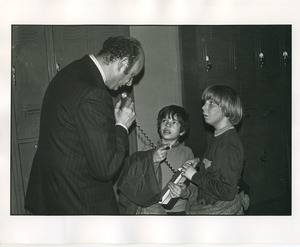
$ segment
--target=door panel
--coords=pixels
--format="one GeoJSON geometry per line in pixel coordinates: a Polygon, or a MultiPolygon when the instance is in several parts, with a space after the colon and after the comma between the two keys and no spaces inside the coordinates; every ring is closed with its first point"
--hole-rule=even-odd
{"type": "Polygon", "coordinates": [[[24,143],[19,144],[19,152],[21,163],[22,180],[23,184],[24,192],[26,193],[29,177],[33,159],[34,156],[37,148],[37,141],[32,142],[24,143]]]}
{"type": "Polygon", "coordinates": [[[284,91],[285,86],[282,80],[281,75],[281,59],[282,53],[280,47],[280,27],[268,26],[264,26],[259,28],[259,35],[260,41],[261,51],[264,55],[264,65],[260,66],[262,78],[261,83],[261,101],[262,101],[261,105],[264,107],[282,106],[284,98],[282,94],[284,91]]]}
{"type": "Polygon", "coordinates": [[[286,194],[289,182],[288,175],[288,167],[286,151],[287,151],[287,142],[285,125],[285,120],[281,111],[276,109],[274,110],[269,110],[262,112],[262,125],[263,129],[262,136],[264,136],[263,141],[264,152],[265,158],[265,162],[263,162],[265,178],[265,182],[264,184],[266,193],[265,197],[269,198],[273,198],[281,196],[286,194]]]}
{"type": "Polygon", "coordinates": [[[108,25],[106,26],[87,26],[88,34],[88,41],[89,53],[94,54],[98,54],[103,45],[104,41],[108,38],[112,36],[124,35],[127,36],[129,35],[129,27],[127,26],[116,26],[108,25]]]}
{"type": "Polygon", "coordinates": [[[255,110],[259,109],[260,101],[260,79],[257,60],[258,53],[257,51],[258,47],[257,26],[239,26],[236,28],[234,28],[234,53],[235,69],[237,89],[240,95],[241,100],[243,104],[244,111],[255,110]]]}
{"type": "Polygon", "coordinates": [[[251,202],[251,204],[255,204],[263,199],[264,196],[262,188],[264,183],[263,163],[261,159],[263,147],[262,146],[262,136],[260,111],[255,111],[257,112],[245,113],[244,117],[239,134],[244,148],[245,160],[245,164],[243,174],[243,178],[246,183],[249,187],[249,191],[251,202]]]}
{"type": "MultiPolygon", "coordinates": [[[[249,187],[251,206],[255,206],[265,202],[288,195],[291,183],[290,164],[291,102],[291,28],[287,26],[248,26],[195,26],[197,37],[186,38],[193,27],[182,27],[181,40],[187,43],[182,44],[183,68],[184,102],[187,111],[196,114],[201,107],[201,103],[199,91],[210,85],[223,84],[231,86],[237,90],[241,98],[245,117],[239,127],[239,134],[245,150],[245,165],[243,175],[243,179],[249,187]],[[206,71],[203,64],[197,69],[193,62],[202,60],[206,54],[210,56],[212,66],[211,70],[206,71]],[[283,50],[289,54],[288,59],[284,61],[283,50]],[[188,61],[186,54],[190,54],[192,62],[188,61]],[[263,53],[263,60],[258,56],[263,53]]],[[[199,127],[191,129],[191,136],[186,143],[190,142],[197,148],[197,139],[208,138],[206,126],[202,124],[200,119],[192,116],[190,121],[198,121],[190,126],[197,125],[199,127]]],[[[201,145],[202,149],[206,147],[201,145]]]]}
{"type": "Polygon", "coordinates": [[[198,40],[204,40],[205,44],[205,55],[209,57],[205,57],[206,62],[211,64],[211,70],[208,66],[207,71],[207,81],[209,81],[209,84],[224,84],[235,88],[234,81],[234,76],[233,69],[234,71],[233,62],[233,37],[232,28],[229,26],[211,26],[207,27],[198,29],[198,40]],[[209,61],[206,60],[209,59],[209,61]]]}
{"type": "Polygon", "coordinates": [[[180,35],[182,63],[183,71],[182,69],[183,85],[183,105],[189,114],[190,122],[190,134],[186,141],[186,145],[193,149],[195,157],[202,157],[207,146],[206,135],[202,113],[202,107],[200,102],[201,100],[201,95],[206,85],[206,75],[205,50],[204,41],[198,33],[196,26],[184,26],[180,28],[180,35]]]}
{"type": "Polygon", "coordinates": [[[49,80],[47,67],[48,65],[46,49],[46,43],[44,33],[44,26],[13,26],[12,49],[12,96],[15,103],[14,108],[16,120],[17,136],[18,140],[29,138],[38,137],[40,112],[44,93],[49,83],[49,80]]]}
{"type": "Polygon", "coordinates": [[[88,44],[88,35],[87,26],[71,25],[69,26],[53,26],[53,33],[54,51],[56,63],[56,70],[58,71],[67,65],[75,60],[79,59],[85,55],[89,49],[88,44]]]}

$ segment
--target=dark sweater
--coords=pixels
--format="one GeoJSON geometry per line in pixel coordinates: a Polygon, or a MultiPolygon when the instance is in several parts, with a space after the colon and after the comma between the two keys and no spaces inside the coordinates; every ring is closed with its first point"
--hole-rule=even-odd
{"type": "Polygon", "coordinates": [[[226,201],[233,200],[237,192],[237,186],[240,178],[243,165],[244,155],[244,150],[238,135],[235,129],[231,129],[216,137],[213,137],[209,144],[200,164],[199,171],[192,178],[192,182],[198,186],[198,200],[203,199],[205,204],[214,204],[217,200],[226,201]]]}

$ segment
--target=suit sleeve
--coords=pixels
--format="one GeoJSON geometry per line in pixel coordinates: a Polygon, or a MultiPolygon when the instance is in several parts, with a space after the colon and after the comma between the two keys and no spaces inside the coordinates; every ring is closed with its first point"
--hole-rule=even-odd
{"type": "Polygon", "coordinates": [[[112,179],[118,171],[124,158],[125,154],[128,149],[129,143],[127,132],[122,126],[115,126],[115,121],[111,99],[104,90],[94,90],[82,100],[75,116],[75,121],[77,126],[81,144],[89,167],[90,167],[91,175],[104,182],[112,179]]]}

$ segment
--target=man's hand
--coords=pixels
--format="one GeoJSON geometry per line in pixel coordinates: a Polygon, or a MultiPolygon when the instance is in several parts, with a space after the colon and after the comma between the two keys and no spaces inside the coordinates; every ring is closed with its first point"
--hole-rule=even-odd
{"type": "Polygon", "coordinates": [[[134,108],[134,103],[130,97],[128,97],[123,107],[121,109],[121,99],[116,105],[114,111],[115,116],[116,124],[120,124],[126,126],[128,130],[129,128],[135,120],[136,118],[136,114],[134,108]]]}

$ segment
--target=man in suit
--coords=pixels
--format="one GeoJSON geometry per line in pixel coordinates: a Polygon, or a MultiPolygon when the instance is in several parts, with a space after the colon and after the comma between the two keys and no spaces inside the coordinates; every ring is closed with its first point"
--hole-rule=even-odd
{"type": "Polygon", "coordinates": [[[38,148],[34,158],[25,199],[25,207],[31,214],[46,215],[76,215],[83,214],[94,215],[103,214],[107,215],[119,213],[118,207],[113,188],[114,179],[120,168],[126,152],[129,146],[128,129],[135,120],[134,104],[129,97],[122,108],[120,100],[114,108],[110,90],[116,90],[124,85],[131,86],[134,77],[143,69],[145,59],[144,52],[139,41],[130,37],[119,36],[111,37],[104,42],[103,47],[97,56],[87,55],[63,68],[51,81],[46,91],[42,105],[38,148]]]}

